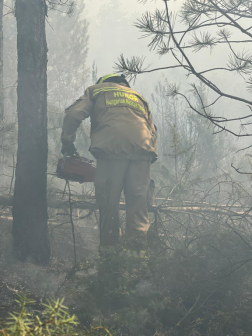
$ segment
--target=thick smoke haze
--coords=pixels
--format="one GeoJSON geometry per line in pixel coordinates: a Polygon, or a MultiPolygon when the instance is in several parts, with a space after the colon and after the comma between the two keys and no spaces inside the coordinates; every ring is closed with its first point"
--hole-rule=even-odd
{"type": "MultiPolygon", "coordinates": [[[[118,57],[123,53],[125,57],[138,56],[143,56],[149,54],[145,61],[149,64],[161,64],[162,61],[154,53],[150,54],[148,51],[148,40],[141,38],[141,34],[134,24],[142,15],[146,11],[153,11],[163,3],[150,1],[145,4],[140,3],[136,0],[124,1],[87,1],[85,14],[89,22],[89,36],[90,34],[88,62],[90,67],[95,60],[98,70],[98,76],[115,71],[114,67],[118,57]]],[[[141,91],[141,75],[135,83],[141,91]]],[[[145,75],[144,82],[146,83],[151,76],[145,75]]],[[[158,78],[161,74],[156,75],[153,76],[158,78]]]]}
{"type": "Polygon", "coordinates": [[[251,0],[0,0],[0,96],[4,102],[0,107],[0,333],[9,336],[29,336],[33,334],[95,335],[146,336],[160,335],[181,336],[202,336],[251,335],[252,325],[252,209],[251,178],[252,167],[251,142],[252,110],[252,30],[251,26],[252,14],[251,0]],[[132,89],[116,84],[118,78],[110,78],[107,83],[94,85],[99,78],[120,70],[127,76],[132,89]],[[16,294],[22,293],[35,301],[25,312],[25,305],[19,296],[21,312],[17,306],[16,294]],[[45,312],[42,303],[51,298],[65,299],[64,305],[71,309],[67,312],[61,305],[62,301],[51,301],[45,312]],[[17,311],[7,323],[1,326],[9,314],[17,311]],[[75,319],[72,314],[79,320],[77,329],[71,324],[75,319]],[[224,14],[231,13],[236,19],[235,23],[224,14]],[[143,72],[134,79],[133,71],[143,72]]]}
{"type": "MultiPolygon", "coordinates": [[[[142,2],[135,0],[119,0],[95,1],[87,0],[85,15],[89,23],[89,33],[90,37],[89,44],[88,65],[90,68],[95,60],[98,70],[98,77],[106,73],[114,72],[115,63],[120,54],[124,54],[125,57],[138,56],[145,56],[145,65],[150,65],[150,68],[155,68],[175,64],[174,59],[166,55],[162,57],[156,54],[155,50],[150,52],[148,46],[150,38],[142,38],[142,34],[133,24],[147,11],[154,12],[156,8],[164,10],[164,5],[163,1],[152,1],[142,2]]],[[[139,76],[134,84],[135,88],[148,96],[152,95],[154,86],[158,80],[162,80],[164,76],[171,82],[176,82],[183,86],[187,83],[195,82],[193,77],[186,78],[186,73],[181,70],[168,70],[163,72],[158,72],[139,76]]],[[[193,60],[197,70],[201,70],[214,67],[225,67],[229,59],[229,52],[225,47],[219,46],[212,49],[207,48],[204,52],[196,53],[192,52],[187,54],[193,54],[193,60]]],[[[242,95],[245,98],[249,98],[250,94],[246,90],[241,84],[243,79],[236,73],[230,73],[224,72],[221,76],[219,72],[212,72],[208,78],[212,80],[225,92],[242,95]]],[[[248,111],[241,108],[240,104],[226,99],[222,99],[215,106],[215,114],[228,117],[247,115],[248,111]]],[[[170,10],[175,13],[181,8],[182,1],[169,1],[170,10]]],[[[239,124],[234,122],[233,127],[237,132],[239,124]]],[[[243,50],[245,46],[241,44],[235,49],[243,50]]],[[[209,93],[209,98],[211,99],[212,93],[209,93]]]]}

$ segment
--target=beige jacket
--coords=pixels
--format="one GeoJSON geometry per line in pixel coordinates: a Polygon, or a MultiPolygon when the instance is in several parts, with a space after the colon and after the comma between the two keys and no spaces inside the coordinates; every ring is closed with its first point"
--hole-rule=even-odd
{"type": "Polygon", "coordinates": [[[155,161],[157,157],[157,140],[156,131],[148,104],[141,95],[132,89],[126,86],[108,82],[91,86],[84,92],[86,93],[72,105],[66,109],[62,132],[62,139],[74,142],[76,136],[75,133],[82,120],[90,116],[91,120],[91,142],[90,151],[95,158],[111,158],[120,159],[120,158],[149,160],[155,161]]]}

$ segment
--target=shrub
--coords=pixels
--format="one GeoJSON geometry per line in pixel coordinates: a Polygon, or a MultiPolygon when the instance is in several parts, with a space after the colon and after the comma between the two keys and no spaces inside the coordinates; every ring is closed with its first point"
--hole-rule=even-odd
{"type": "Polygon", "coordinates": [[[76,335],[91,336],[112,336],[112,333],[104,327],[100,325],[92,327],[89,329],[81,330],[77,328],[78,322],[75,315],[70,315],[68,308],[62,304],[65,299],[48,300],[46,304],[43,304],[43,309],[39,315],[34,315],[31,308],[35,301],[30,299],[25,296],[18,295],[18,297],[16,301],[19,307],[18,311],[11,313],[7,321],[3,322],[0,331],[0,336],[36,336],[67,335],[72,336],[76,335]]]}

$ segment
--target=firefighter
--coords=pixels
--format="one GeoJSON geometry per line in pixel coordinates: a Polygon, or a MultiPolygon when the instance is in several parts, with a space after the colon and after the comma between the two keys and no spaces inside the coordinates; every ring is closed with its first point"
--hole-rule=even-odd
{"type": "Polygon", "coordinates": [[[157,143],[156,128],[153,122],[151,112],[147,102],[139,93],[132,89],[123,75],[111,74],[100,78],[96,84],[87,88],[83,96],[72,105],[66,109],[61,138],[62,142],[62,154],[73,155],[76,151],[74,144],[77,129],[83,120],[90,117],[91,121],[91,145],[89,150],[97,160],[97,167],[95,181],[95,192],[100,214],[100,245],[105,247],[117,244],[119,236],[119,205],[121,192],[124,191],[126,206],[126,222],[125,237],[130,250],[139,252],[145,249],[147,232],[149,228],[148,211],[148,204],[147,200],[150,183],[150,171],[151,165],[157,158],[157,143]]]}

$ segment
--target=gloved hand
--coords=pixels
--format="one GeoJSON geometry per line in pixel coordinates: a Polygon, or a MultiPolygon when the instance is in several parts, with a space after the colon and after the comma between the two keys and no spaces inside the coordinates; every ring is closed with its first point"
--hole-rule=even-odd
{"type": "Polygon", "coordinates": [[[69,156],[73,156],[76,152],[77,154],[77,150],[73,143],[65,140],[63,141],[62,142],[62,147],[61,152],[63,155],[66,154],[69,156]]]}

